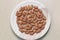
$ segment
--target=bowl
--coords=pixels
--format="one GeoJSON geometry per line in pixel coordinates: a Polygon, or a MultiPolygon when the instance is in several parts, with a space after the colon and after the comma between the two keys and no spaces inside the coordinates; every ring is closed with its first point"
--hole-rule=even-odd
{"type": "Polygon", "coordinates": [[[46,8],[41,2],[35,1],[24,1],[20,3],[14,8],[14,10],[12,12],[10,19],[10,21],[11,27],[15,34],[19,37],[23,39],[30,40],[28,39],[33,40],[40,38],[45,35],[48,30],[50,26],[51,20],[50,15],[46,8]],[[20,32],[18,26],[16,22],[16,15],[17,9],[18,11],[20,7],[25,6],[26,5],[34,5],[39,7],[40,8],[47,19],[46,22],[45,27],[40,33],[32,35],[27,34],[23,33],[20,32]]]}

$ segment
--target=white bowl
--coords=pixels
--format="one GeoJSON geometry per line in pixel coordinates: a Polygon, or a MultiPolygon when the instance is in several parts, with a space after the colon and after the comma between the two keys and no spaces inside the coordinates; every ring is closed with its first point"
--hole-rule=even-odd
{"type": "Polygon", "coordinates": [[[14,9],[11,15],[10,21],[12,29],[19,38],[20,36],[20,38],[29,40],[30,38],[30,40],[33,39],[34,40],[42,37],[48,30],[50,26],[50,22],[51,22],[49,13],[46,11],[46,7],[41,3],[37,1],[24,1],[20,3],[14,8],[14,9]],[[16,15],[17,9],[18,11],[20,7],[24,6],[25,5],[35,5],[39,7],[43,12],[43,13],[46,17],[47,18],[45,27],[40,33],[32,35],[27,34],[23,33],[20,32],[16,22],[16,15]]]}

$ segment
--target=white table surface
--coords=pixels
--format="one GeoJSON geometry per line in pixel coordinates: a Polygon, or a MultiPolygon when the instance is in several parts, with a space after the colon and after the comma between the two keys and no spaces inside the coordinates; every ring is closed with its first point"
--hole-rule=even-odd
{"type": "MultiPolygon", "coordinates": [[[[10,26],[10,22],[9,21],[10,21],[10,15],[12,11],[17,4],[25,0],[0,0],[0,40],[22,40],[16,36],[12,31],[10,26]]],[[[48,0],[47,2],[43,2],[44,0],[42,1],[42,0],[38,0],[39,2],[42,2],[48,9],[49,10],[52,17],[52,23],[51,23],[51,26],[49,32],[41,40],[60,40],[60,0],[48,0]]],[[[39,40],[40,40],[40,39],[39,40]]]]}

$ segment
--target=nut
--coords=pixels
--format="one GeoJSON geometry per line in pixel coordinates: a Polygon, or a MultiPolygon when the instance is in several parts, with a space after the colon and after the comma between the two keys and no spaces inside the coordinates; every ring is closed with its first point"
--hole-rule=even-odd
{"type": "Polygon", "coordinates": [[[28,5],[26,6],[24,6],[19,9],[16,13],[17,19],[16,21],[18,25],[19,31],[22,31],[20,32],[32,35],[36,33],[38,33],[42,31],[45,27],[46,22],[46,18],[43,14],[42,10],[37,7],[39,6],[28,5]]]}

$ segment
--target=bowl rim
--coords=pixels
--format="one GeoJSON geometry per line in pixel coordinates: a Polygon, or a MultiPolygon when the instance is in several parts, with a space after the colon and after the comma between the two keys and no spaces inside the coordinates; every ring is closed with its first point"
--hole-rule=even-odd
{"type": "MultiPolygon", "coordinates": [[[[20,36],[16,31],[15,33],[16,29],[15,31],[12,24],[12,20],[11,20],[14,13],[14,12],[19,5],[27,2],[27,1],[24,1],[20,3],[14,8],[10,18],[10,21],[11,27],[15,34],[19,37],[23,39],[30,39],[25,37],[20,36]]],[[[49,29],[51,21],[51,18],[49,12],[48,13],[49,21],[48,25],[49,27],[48,27],[46,31],[45,29],[45,33],[40,36],[36,38],[32,38],[32,39],[36,39],[40,38],[45,35],[48,30],[49,29]]],[[[42,5],[41,7],[46,8],[41,2],[35,1],[29,1],[30,2],[34,2],[38,3],[42,5]]]]}

